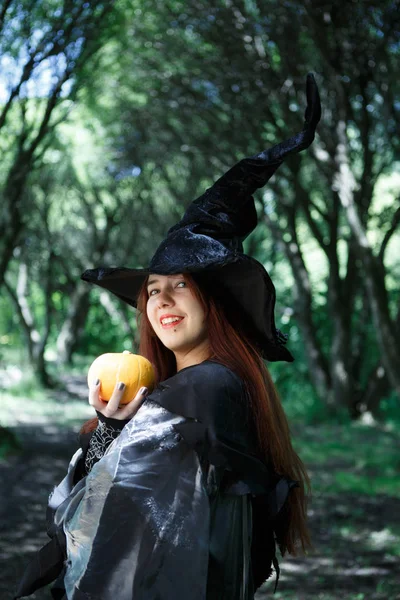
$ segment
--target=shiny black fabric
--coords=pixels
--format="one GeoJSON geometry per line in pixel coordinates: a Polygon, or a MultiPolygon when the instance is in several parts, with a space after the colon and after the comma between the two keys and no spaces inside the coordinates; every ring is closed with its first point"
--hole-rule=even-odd
{"type": "Polygon", "coordinates": [[[265,493],[278,482],[263,462],[259,459],[254,425],[250,420],[249,408],[245,397],[243,384],[238,376],[221,364],[209,360],[195,366],[184,369],[158,386],[151,396],[153,400],[171,412],[186,417],[184,422],[173,427],[184,437],[186,442],[196,450],[201,460],[205,460],[218,467],[233,471],[248,485],[249,491],[256,493],[265,493]]]}
{"type": "Polygon", "coordinates": [[[210,360],[184,369],[157,387],[88,475],[75,484],[74,472],[84,457],[80,449],[72,459],[67,476],[49,498],[49,534],[62,541],[51,560],[42,549],[40,573],[32,568],[21,584],[16,598],[27,595],[55,576],[54,561],[59,569],[56,594],[61,594],[62,581],[68,582],[66,597],[70,600],[95,598],[105,600],[117,597],[121,600],[185,600],[189,597],[204,600],[253,600],[255,589],[271,575],[275,548],[273,532],[274,523],[294,482],[278,477],[259,459],[255,437],[241,380],[229,369],[210,360]],[[172,519],[170,530],[165,530],[166,517],[172,519]],[[172,501],[176,507],[172,512],[165,511],[172,501]],[[253,505],[257,498],[262,510],[253,505]],[[255,533],[263,530],[263,540],[255,533]],[[80,555],[83,551],[86,555],[82,563],[80,555]],[[182,590],[191,588],[189,596],[182,590]],[[102,549],[107,542],[107,553],[102,549]]]}
{"type": "Polygon", "coordinates": [[[140,289],[149,273],[166,275],[180,273],[197,274],[213,286],[218,283],[221,298],[228,299],[227,304],[234,303],[244,328],[265,359],[272,361],[282,360],[293,361],[292,355],[284,346],[286,339],[276,328],[274,318],[275,288],[267,272],[260,263],[243,254],[243,241],[257,225],[257,217],[253,196],[254,192],[266,184],[288,155],[304,150],[312,143],[321,114],[319,95],[314,78],[310,73],[307,77],[307,105],[303,130],[289,139],[252,157],[242,159],[201,196],[190,204],[182,219],[170,229],[164,241],[159,245],[147,269],[107,268],[89,269],[82,274],[82,279],[108,290],[130,305],[135,306],[140,289]]]}
{"type": "Polygon", "coordinates": [[[260,458],[255,428],[250,416],[250,410],[246,397],[243,383],[236,374],[217,362],[207,360],[200,364],[182,370],[158,386],[151,396],[153,400],[172,412],[186,417],[185,422],[175,425],[174,429],[180,433],[188,444],[195,449],[201,460],[223,469],[226,474],[222,488],[225,493],[239,494],[250,493],[255,496],[260,496],[266,519],[270,524],[281,512],[290,490],[298,484],[293,481],[279,476],[260,458]],[[218,382],[218,385],[210,385],[210,382],[218,382]]]}

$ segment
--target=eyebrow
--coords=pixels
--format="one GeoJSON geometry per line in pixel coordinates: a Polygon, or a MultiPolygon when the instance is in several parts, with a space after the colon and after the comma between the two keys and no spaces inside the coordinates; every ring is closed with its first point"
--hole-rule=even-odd
{"type": "Polygon", "coordinates": [[[153,284],[158,282],[160,280],[156,279],[151,279],[153,280],[148,281],[147,286],[148,287],[153,284]]]}
{"type": "MultiPolygon", "coordinates": [[[[147,284],[147,288],[151,285],[159,282],[159,279],[150,279],[147,284]]],[[[182,274],[178,274],[176,275],[170,275],[175,279],[184,277],[183,276],[182,274]]]]}

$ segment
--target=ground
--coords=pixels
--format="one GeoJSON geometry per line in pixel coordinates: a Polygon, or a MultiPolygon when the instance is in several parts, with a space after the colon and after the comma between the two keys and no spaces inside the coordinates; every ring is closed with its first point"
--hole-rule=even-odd
{"type": "MultiPolygon", "coordinates": [[[[371,495],[351,492],[319,491],[313,499],[308,513],[314,547],[308,556],[281,560],[281,575],[277,592],[273,596],[274,580],[267,582],[256,595],[257,600],[272,598],[276,600],[393,600],[400,599],[400,574],[398,540],[393,533],[400,528],[400,499],[386,493],[371,495]]],[[[0,415],[3,425],[5,405],[8,412],[7,426],[16,430],[22,445],[22,452],[0,462],[0,484],[2,492],[0,499],[0,600],[11,600],[18,581],[33,552],[47,542],[45,531],[45,509],[49,492],[63,477],[70,457],[75,449],[79,423],[89,418],[90,413],[86,405],[86,391],[84,382],[70,378],[65,381],[67,393],[57,395],[57,407],[49,405],[44,412],[28,411],[22,418],[20,407],[11,408],[9,403],[3,404],[0,415]],[[72,394],[81,408],[81,414],[70,422],[62,417],[72,394]]],[[[336,464],[318,461],[306,464],[312,473],[313,480],[323,481],[330,472],[341,468],[339,457],[336,464]]],[[[42,589],[30,597],[34,600],[49,600],[50,592],[42,589]]]]}

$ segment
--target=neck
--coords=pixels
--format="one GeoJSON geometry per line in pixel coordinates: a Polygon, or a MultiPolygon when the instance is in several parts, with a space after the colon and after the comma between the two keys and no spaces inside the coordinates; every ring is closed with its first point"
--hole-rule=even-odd
{"type": "Polygon", "coordinates": [[[179,351],[174,352],[178,372],[184,368],[198,364],[206,360],[210,357],[210,350],[208,340],[206,340],[201,344],[193,349],[186,351],[179,352],[179,351]]]}

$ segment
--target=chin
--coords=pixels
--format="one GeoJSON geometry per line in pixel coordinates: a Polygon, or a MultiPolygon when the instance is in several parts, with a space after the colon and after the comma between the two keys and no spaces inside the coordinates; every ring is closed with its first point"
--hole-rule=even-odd
{"type": "Polygon", "coordinates": [[[176,340],[167,339],[160,337],[159,338],[159,339],[164,346],[168,349],[172,351],[178,351],[181,347],[182,345],[176,342],[176,340]]]}
{"type": "Polygon", "coordinates": [[[183,352],[186,350],[186,346],[183,346],[171,344],[165,344],[164,342],[164,346],[171,351],[175,353],[176,352],[183,352]]]}
{"type": "Polygon", "coordinates": [[[183,343],[174,343],[174,341],[168,340],[161,340],[164,346],[171,351],[175,353],[176,352],[185,352],[190,351],[193,347],[193,345],[187,343],[181,344],[183,343]]]}

